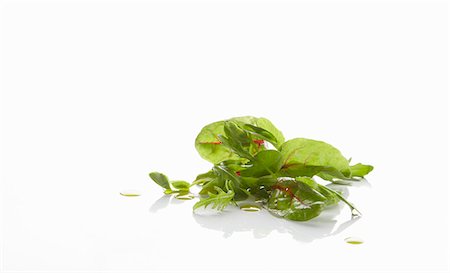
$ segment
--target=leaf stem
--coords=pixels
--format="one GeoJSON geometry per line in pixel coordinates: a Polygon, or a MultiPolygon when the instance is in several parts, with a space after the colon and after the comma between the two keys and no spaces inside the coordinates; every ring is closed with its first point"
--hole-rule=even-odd
{"type": "Polygon", "coordinates": [[[327,190],[327,191],[331,192],[336,195],[339,199],[349,206],[349,207],[351,210],[353,216],[361,216],[362,214],[353,204],[348,201],[338,192],[325,186],[323,186],[321,185],[323,189],[327,190]]]}

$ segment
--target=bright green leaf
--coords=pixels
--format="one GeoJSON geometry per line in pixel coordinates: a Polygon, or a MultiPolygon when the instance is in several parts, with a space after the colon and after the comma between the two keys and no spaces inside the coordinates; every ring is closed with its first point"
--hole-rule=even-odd
{"type": "MultiPolygon", "coordinates": [[[[247,124],[253,125],[262,128],[274,136],[277,141],[275,147],[279,147],[284,141],[284,138],[281,132],[268,120],[264,118],[259,118],[248,116],[241,117],[235,117],[227,120],[215,122],[207,125],[203,128],[197,136],[195,142],[195,146],[200,156],[211,163],[216,164],[224,160],[231,159],[239,159],[239,156],[237,155],[231,150],[223,145],[222,144],[218,136],[221,135],[226,135],[225,129],[224,127],[226,122],[232,122],[238,127],[247,124]]],[[[248,143],[242,143],[243,139],[240,136],[239,139],[233,140],[241,143],[245,149],[248,143]]],[[[255,144],[250,143],[250,146],[255,144]]],[[[253,150],[249,153],[252,154],[253,150]]]]}
{"type": "Polygon", "coordinates": [[[150,178],[155,182],[162,187],[166,189],[171,189],[169,183],[169,181],[166,175],[163,174],[158,172],[153,172],[149,174],[150,178]]]}
{"type": "Polygon", "coordinates": [[[240,159],[237,155],[227,147],[222,144],[218,137],[220,135],[224,135],[224,121],[218,121],[220,122],[215,122],[204,127],[198,135],[195,141],[195,146],[197,150],[201,157],[210,162],[216,164],[224,160],[229,159],[240,159]]]}
{"type": "Polygon", "coordinates": [[[185,190],[189,191],[190,185],[191,184],[185,181],[170,181],[171,186],[176,189],[179,190],[185,190]]]}
{"type": "Polygon", "coordinates": [[[350,166],[351,174],[352,177],[363,177],[369,173],[373,170],[373,166],[369,165],[364,165],[360,163],[357,164],[352,166],[350,166]]]}
{"type": "Polygon", "coordinates": [[[201,207],[205,207],[206,208],[207,206],[212,204],[212,208],[220,211],[224,209],[232,200],[234,196],[234,192],[230,189],[226,192],[221,189],[221,188],[216,186],[215,189],[217,192],[217,194],[210,192],[209,193],[209,197],[202,199],[196,203],[195,204],[193,208],[193,210],[195,210],[201,207]]]}
{"type": "Polygon", "coordinates": [[[261,128],[266,130],[272,134],[276,139],[277,140],[276,143],[277,145],[274,144],[275,148],[279,149],[279,148],[285,141],[285,139],[281,131],[276,128],[273,124],[272,122],[265,118],[257,118],[256,120],[256,124],[253,124],[261,128]]]}
{"type": "Polygon", "coordinates": [[[343,157],[339,150],[331,145],[321,141],[301,138],[296,138],[286,142],[280,147],[280,151],[283,157],[283,164],[282,171],[292,176],[298,176],[302,175],[311,176],[321,171],[326,172],[334,172],[335,169],[345,177],[350,174],[349,165],[347,159],[343,157]],[[298,171],[301,170],[305,170],[310,173],[305,174],[298,171]]]}
{"type": "Polygon", "coordinates": [[[212,170],[211,170],[206,173],[200,174],[199,174],[193,182],[192,184],[195,185],[202,185],[216,178],[217,177],[216,173],[212,170]]]}
{"type": "Polygon", "coordinates": [[[241,126],[243,127],[242,128],[250,132],[259,138],[263,140],[265,140],[271,143],[276,147],[280,146],[279,145],[278,141],[273,134],[266,130],[260,127],[255,126],[250,124],[245,124],[241,126]]]}

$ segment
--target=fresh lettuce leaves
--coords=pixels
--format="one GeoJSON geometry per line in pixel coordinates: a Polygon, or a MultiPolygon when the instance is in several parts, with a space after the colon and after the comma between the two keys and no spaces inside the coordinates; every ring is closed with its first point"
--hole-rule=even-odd
{"type": "Polygon", "coordinates": [[[211,209],[216,209],[220,211],[224,209],[231,202],[232,202],[235,194],[233,190],[229,189],[232,187],[228,184],[226,184],[226,191],[225,191],[221,188],[217,186],[214,186],[215,193],[211,191],[208,192],[208,197],[203,198],[194,205],[193,210],[197,209],[201,207],[205,207],[205,209],[208,205],[212,205],[211,209]]]}
{"type": "Polygon", "coordinates": [[[373,170],[373,166],[362,164],[351,165],[338,149],[325,142],[303,138],[296,138],[286,141],[283,135],[268,119],[245,116],[216,122],[206,125],[196,137],[195,146],[200,156],[214,165],[207,173],[199,174],[191,184],[185,181],[171,181],[163,174],[156,172],[150,173],[150,177],[165,190],[166,194],[176,193],[183,194],[189,193],[192,186],[202,187],[199,192],[200,200],[193,206],[194,210],[204,207],[209,207],[219,210],[223,210],[229,205],[251,197],[259,200],[268,211],[277,216],[296,221],[306,221],[316,217],[327,207],[334,205],[342,201],[351,209],[353,215],[360,215],[359,211],[338,192],[313,180],[316,176],[334,183],[341,183],[348,180],[358,181],[373,170]]]}

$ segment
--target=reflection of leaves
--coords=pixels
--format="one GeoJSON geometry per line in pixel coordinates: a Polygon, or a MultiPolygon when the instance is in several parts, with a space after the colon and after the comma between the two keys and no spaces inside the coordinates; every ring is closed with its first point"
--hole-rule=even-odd
{"type": "Polygon", "coordinates": [[[150,208],[150,212],[156,213],[158,211],[164,208],[168,205],[171,198],[171,196],[169,195],[163,195],[163,196],[154,202],[150,208]]]}
{"type": "Polygon", "coordinates": [[[341,207],[337,206],[333,206],[323,212],[320,216],[305,222],[301,222],[291,221],[272,216],[264,210],[254,214],[239,211],[238,208],[230,207],[228,211],[219,215],[209,216],[193,214],[194,220],[204,228],[219,232],[226,238],[231,237],[234,233],[243,234],[251,233],[255,239],[265,238],[273,232],[288,235],[294,240],[307,243],[330,236],[338,235],[359,219],[358,217],[345,222],[341,222],[333,219],[339,214],[341,207]]]}

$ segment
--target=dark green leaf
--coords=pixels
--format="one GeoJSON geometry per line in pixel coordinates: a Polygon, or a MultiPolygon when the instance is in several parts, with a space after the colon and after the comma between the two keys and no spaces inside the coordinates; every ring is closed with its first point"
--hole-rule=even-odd
{"type": "Polygon", "coordinates": [[[204,195],[209,193],[210,192],[216,192],[215,189],[216,187],[225,188],[225,184],[226,180],[221,177],[216,177],[216,178],[205,183],[199,193],[200,195],[204,195]]]}
{"type": "Polygon", "coordinates": [[[220,173],[222,178],[231,183],[227,185],[231,185],[233,189],[234,193],[234,200],[237,201],[241,201],[247,199],[249,195],[249,193],[245,187],[242,181],[240,176],[236,175],[236,173],[228,168],[222,164],[218,164],[213,168],[219,173],[220,173]]]}
{"type": "Polygon", "coordinates": [[[224,125],[224,132],[226,137],[235,143],[238,144],[243,147],[247,147],[249,146],[251,142],[250,135],[236,125],[236,123],[232,121],[226,121],[224,125]]]}
{"type": "Polygon", "coordinates": [[[265,140],[271,143],[276,147],[279,147],[280,143],[279,145],[278,141],[273,134],[266,130],[262,128],[249,124],[245,124],[241,127],[246,130],[251,132],[251,133],[255,135],[260,139],[265,140]]]}
{"type": "Polygon", "coordinates": [[[322,189],[327,191],[335,195],[335,196],[346,204],[347,204],[350,209],[351,209],[352,215],[353,216],[360,216],[361,214],[357,208],[351,203],[348,201],[338,192],[325,186],[322,186],[322,189]]]}
{"type": "Polygon", "coordinates": [[[301,221],[306,221],[318,216],[324,208],[327,200],[320,192],[315,189],[315,182],[309,178],[300,178],[296,179],[289,179],[285,180],[281,179],[276,185],[272,186],[272,190],[267,204],[268,210],[276,215],[292,220],[301,221]]]}
{"type": "Polygon", "coordinates": [[[337,204],[340,200],[340,198],[333,192],[335,191],[330,191],[328,187],[318,184],[317,183],[318,187],[317,189],[326,199],[325,205],[328,206],[337,204]]]}
{"type": "Polygon", "coordinates": [[[275,150],[264,150],[255,155],[255,159],[251,162],[252,166],[248,168],[241,171],[241,176],[261,177],[270,174],[274,174],[280,170],[283,163],[282,161],[282,157],[281,153],[275,150]]]}
{"type": "Polygon", "coordinates": [[[232,151],[237,155],[243,158],[246,158],[252,160],[253,158],[253,156],[247,151],[244,148],[240,143],[234,140],[229,138],[222,135],[218,135],[218,139],[221,141],[223,146],[226,147],[232,151]]]}
{"type": "Polygon", "coordinates": [[[320,171],[324,169],[324,167],[322,166],[313,166],[305,165],[302,163],[289,163],[287,164],[283,164],[282,168],[280,171],[281,176],[295,177],[302,176],[312,177],[317,174],[321,172],[320,171]]]}

